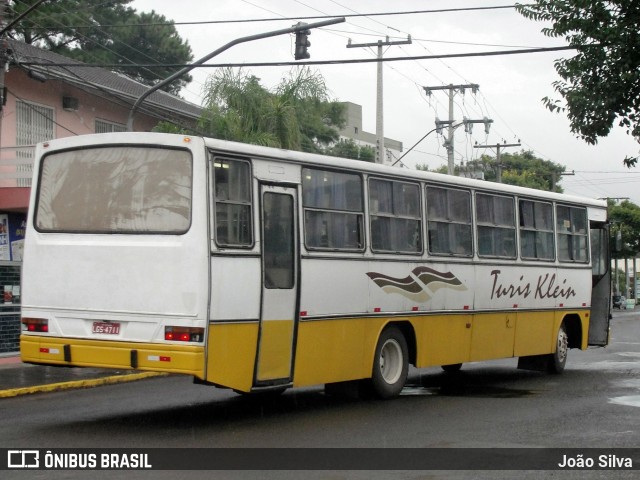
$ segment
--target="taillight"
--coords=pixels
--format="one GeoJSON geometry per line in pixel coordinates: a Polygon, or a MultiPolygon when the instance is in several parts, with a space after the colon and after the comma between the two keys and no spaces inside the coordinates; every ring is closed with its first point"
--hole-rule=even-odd
{"type": "Polygon", "coordinates": [[[49,331],[48,326],[48,319],[22,317],[22,323],[23,331],[33,332],[38,333],[46,333],[49,331]]]}
{"type": "Polygon", "coordinates": [[[169,341],[190,342],[204,342],[204,328],[188,327],[166,326],[165,329],[165,340],[169,341]]]}

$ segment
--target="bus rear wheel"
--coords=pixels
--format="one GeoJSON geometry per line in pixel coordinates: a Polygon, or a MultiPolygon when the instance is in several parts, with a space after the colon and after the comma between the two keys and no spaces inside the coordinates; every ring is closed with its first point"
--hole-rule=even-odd
{"type": "Polygon", "coordinates": [[[548,368],[549,372],[559,374],[564,371],[568,354],[569,346],[569,340],[564,321],[558,331],[556,342],[556,349],[554,353],[549,355],[548,360],[548,368]]]}
{"type": "Polygon", "coordinates": [[[396,326],[391,326],[384,329],[380,336],[375,352],[371,382],[373,388],[373,392],[377,397],[385,399],[394,397],[399,395],[406,382],[408,371],[408,349],[406,339],[400,330],[396,326]]]}

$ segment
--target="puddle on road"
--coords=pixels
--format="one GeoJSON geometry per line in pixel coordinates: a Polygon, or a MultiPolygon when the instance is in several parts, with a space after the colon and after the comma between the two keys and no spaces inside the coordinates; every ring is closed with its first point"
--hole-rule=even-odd
{"type": "Polygon", "coordinates": [[[495,398],[520,398],[535,395],[535,391],[515,389],[485,385],[449,385],[438,387],[426,387],[418,385],[407,385],[402,391],[400,395],[405,396],[457,396],[472,397],[495,398]]]}
{"type": "MultiPolygon", "coordinates": [[[[623,396],[614,397],[609,399],[609,403],[620,405],[636,407],[640,407],[640,395],[627,395],[623,396]]],[[[635,378],[633,379],[627,379],[613,383],[617,387],[621,387],[631,389],[640,390],[640,379],[635,378]]]]}
{"type": "Polygon", "coordinates": [[[609,399],[609,403],[613,403],[614,404],[627,406],[640,407],[640,395],[632,395],[626,396],[617,397],[609,399]]]}
{"type": "Polygon", "coordinates": [[[620,352],[616,354],[625,357],[640,358],[640,352],[620,352]]]}

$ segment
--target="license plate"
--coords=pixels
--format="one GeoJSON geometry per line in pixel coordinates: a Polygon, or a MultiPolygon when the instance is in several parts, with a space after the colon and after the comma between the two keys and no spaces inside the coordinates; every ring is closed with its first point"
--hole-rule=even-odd
{"type": "Polygon", "coordinates": [[[100,334],[107,334],[116,335],[120,333],[120,323],[114,322],[94,322],[93,325],[92,332],[100,334]]]}

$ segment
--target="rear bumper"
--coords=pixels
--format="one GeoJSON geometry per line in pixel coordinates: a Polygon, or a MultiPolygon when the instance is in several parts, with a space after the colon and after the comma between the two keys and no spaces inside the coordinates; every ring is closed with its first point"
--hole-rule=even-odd
{"type": "Polygon", "coordinates": [[[23,362],[50,365],[142,370],[193,375],[199,378],[204,378],[205,355],[203,346],[162,345],[127,342],[101,341],[69,338],[57,338],[53,337],[22,334],[20,340],[21,358],[23,362]]]}

